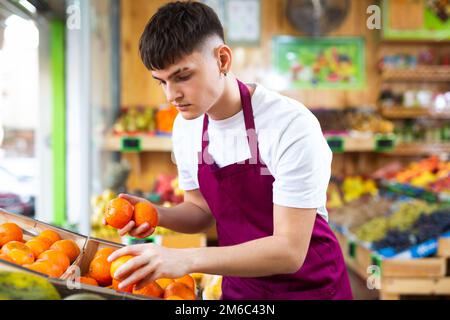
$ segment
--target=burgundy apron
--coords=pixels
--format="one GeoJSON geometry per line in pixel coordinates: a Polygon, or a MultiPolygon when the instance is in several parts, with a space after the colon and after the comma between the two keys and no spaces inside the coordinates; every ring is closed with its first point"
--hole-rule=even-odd
{"type": "MultiPolygon", "coordinates": [[[[217,166],[208,151],[208,116],[205,114],[203,127],[202,156],[199,162],[198,169],[198,177],[200,190],[208,204],[217,224],[218,241],[220,246],[230,246],[273,235],[273,191],[272,186],[275,179],[272,175],[268,174],[266,166],[261,162],[256,134],[248,136],[251,153],[251,158],[244,162],[232,164],[221,168],[217,166]],[[262,169],[266,173],[261,175],[262,169]]],[[[352,299],[352,294],[342,253],[337,240],[325,219],[317,213],[308,252],[303,265],[298,271],[292,274],[283,274],[263,277],[245,278],[224,276],[222,284],[222,299],[227,300],[247,299],[258,300],[272,299],[277,300],[300,299],[352,299]]],[[[255,133],[255,127],[250,93],[246,85],[238,81],[245,123],[246,131],[255,133]]]]}

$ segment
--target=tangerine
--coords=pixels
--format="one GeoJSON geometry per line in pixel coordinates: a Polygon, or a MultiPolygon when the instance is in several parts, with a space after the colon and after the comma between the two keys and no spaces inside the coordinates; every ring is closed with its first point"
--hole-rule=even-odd
{"type": "Polygon", "coordinates": [[[82,276],[77,279],[80,283],[96,286],[98,286],[98,283],[94,278],[85,276],[82,276]]]}
{"type": "Polygon", "coordinates": [[[150,227],[154,228],[157,226],[158,222],[158,214],[156,209],[153,205],[148,202],[140,202],[135,205],[134,210],[134,220],[136,224],[136,227],[138,227],[146,222],[150,225],[150,227]]]}
{"type": "Polygon", "coordinates": [[[133,211],[134,209],[132,204],[126,200],[122,198],[115,198],[108,202],[104,213],[106,222],[111,226],[117,229],[120,229],[126,226],[133,217],[133,211]]]}
{"type": "Polygon", "coordinates": [[[50,246],[51,245],[57,241],[61,240],[61,238],[59,234],[55,231],[51,230],[46,230],[42,232],[41,232],[39,236],[39,237],[43,237],[49,239],[51,242],[50,246]]]}
{"type": "Polygon", "coordinates": [[[166,298],[164,299],[167,300],[184,300],[180,297],[175,295],[171,296],[169,296],[166,298]]]}
{"type": "Polygon", "coordinates": [[[89,266],[89,277],[90,277],[96,280],[100,286],[108,286],[112,284],[112,278],[110,275],[110,271],[111,263],[108,262],[106,257],[102,256],[101,256],[92,260],[89,266]]]}
{"type": "Polygon", "coordinates": [[[35,259],[37,259],[40,254],[49,249],[50,245],[47,238],[42,238],[36,237],[26,242],[25,245],[30,248],[34,255],[35,259]]]}
{"type": "Polygon", "coordinates": [[[27,246],[23,243],[18,241],[11,241],[7,243],[2,247],[1,252],[7,255],[13,250],[20,250],[25,252],[28,254],[33,254],[32,250],[27,246]]]}
{"type": "Polygon", "coordinates": [[[100,257],[104,257],[106,258],[110,256],[113,252],[117,250],[118,249],[108,247],[104,247],[106,248],[99,249],[95,254],[94,258],[100,257]]]}
{"type": "Polygon", "coordinates": [[[77,244],[72,240],[67,239],[65,240],[61,240],[54,242],[50,248],[50,249],[62,251],[69,259],[72,264],[76,259],[80,253],[80,250],[77,244]]]}
{"type": "Polygon", "coordinates": [[[51,262],[50,260],[39,260],[29,265],[24,265],[24,267],[37,272],[45,274],[51,277],[59,278],[64,272],[60,266],[51,262]]]}
{"type": "Polygon", "coordinates": [[[144,287],[140,289],[136,289],[136,284],[133,288],[132,293],[135,294],[152,297],[162,298],[164,291],[155,281],[148,284],[144,287]]]}
{"type": "Polygon", "coordinates": [[[23,234],[22,230],[17,224],[13,223],[5,223],[0,225],[0,247],[1,247],[5,244],[11,241],[22,241],[23,239],[23,234]]]}
{"type": "Polygon", "coordinates": [[[0,260],[4,260],[9,262],[14,263],[14,262],[8,255],[1,253],[0,254],[0,260]]]}
{"type": "Polygon", "coordinates": [[[132,293],[133,289],[133,285],[130,285],[126,287],[123,289],[119,289],[119,287],[120,281],[113,279],[112,286],[116,291],[128,293],[132,293]]]}
{"type": "Polygon", "coordinates": [[[15,263],[20,265],[24,265],[33,263],[35,259],[33,253],[24,251],[19,249],[13,249],[8,253],[8,257],[15,263]]]}
{"type": "Polygon", "coordinates": [[[118,268],[119,268],[128,261],[133,258],[135,257],[131,255],[124,255],[126,256],[122,256],[115,260],[111,263],[110,271],[110,275],[113,279],[114,277],[114,275],[118,268]]]}
{"type": "Polygon", "coordinates": [[[63,272],[67,270],[67,269],[70,265],[70,261],[68,257],[62,252],[58,250],[51,249],[46,251],[39,255],[38,260],[39,261],[46,260],[51,262],[59,266],[63,269],[63,272]]]}
{"type": "Polygon", "coordinates": [[[184,284],[180,282],[175,282],[168,285],[164,292],[164,298],[167,298],[171,296],[177,296],[183,299],[184,300],[195,300],[196,298],[195,293],[188,287],[184,284]]]}
{"type": "Polygon", "coordinates": [[[193,291],[195,292],[196,285],[194,280],[193,277],[188,274],[184,276],[179,278],[174,279],[175,282],[179,282],[184,284],[188,287],[193,291]]]}
{"type": "Polygon", "coordinates": [[[168,285],[176,281],[172,280],[174,279],[166,278],[159,278],[161,279],[157,279],[156,282],[164,291],[168,285]]]}

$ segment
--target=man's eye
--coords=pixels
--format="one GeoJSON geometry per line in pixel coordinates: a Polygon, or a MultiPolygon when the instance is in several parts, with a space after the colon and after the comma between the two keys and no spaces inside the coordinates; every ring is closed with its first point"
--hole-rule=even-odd
{"type": "Polygon", "coordinates": [[[186,75],[188,76],[178,77],[179,82],[180,81],[185,81],[190,79],[191,75],[186,75]]]}

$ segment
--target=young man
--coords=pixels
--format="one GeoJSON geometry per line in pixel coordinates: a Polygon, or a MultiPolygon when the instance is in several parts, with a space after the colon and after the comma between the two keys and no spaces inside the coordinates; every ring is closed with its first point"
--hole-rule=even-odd
{"type": "MultiPolygon", "coordinates": [[[[179,185],[185,192],[184,203],[172,208],[157,207],[161,226],[185,233],[195,233],[207,230],[216,220],[219,246],[189,249],[170,249],[151,244],[134,245],[118,250],[109,257],[110,261],[127,254],[136,256],[117,271],[116,277],[122,280],[121,287],[136,283],[140,286],[162,277],[176,278],[194,272],[223,275],[222,299],[351,299],[352,295],[344,262],[338,243],[327,222],[326,191],[329,181],[332,154],[323,136],[318,121],[307,108],[298,102],[256,85],[247,85],[237,80],[231,71],[232,51],[224,42],[223,28],[216,14],[207,6],[198,2],[174,2],[161,7],[148,23],[141,38],[140,51],[143,62],[162,86],[168,101],[177,107],[180,113],[175,122],[173,130],[173,145],[179,173],[179,185]]],[[[133,221],[119,232],[137,237],[148,237],[154,230],[145,225],[135,229],[133,221]]],[[[134,203],[146,200],[130,195],[119,195],[134,203]]]]}

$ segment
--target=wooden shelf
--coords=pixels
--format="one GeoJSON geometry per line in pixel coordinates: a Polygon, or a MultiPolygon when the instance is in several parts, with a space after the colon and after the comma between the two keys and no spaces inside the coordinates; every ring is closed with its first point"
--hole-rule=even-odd
{"type": "Polygon", "coordinates": [[[395,144],[395,136],[391,134],[392,135],[381,135],[375,134],[371,135],[351,136],[336,136],[325,134],[326,139],[329,145],[333,152],[337,153],[358,152],[376,152],[385,151],[385,147],[386,149],[392,148],[395,144]]]}
{"type": "Polygon", "coordinates": [[[389,119],[408,119],[421,118],[446,119],[450,119],[450,111],[440,112],[430,108],[424,108],[414,107],[410,108],[398,106],[392,107],[383,107],[380,109],[382,117],[389,119]]]}
{"type": "Polygon", "coordinates": [[[394,150],[385,153],[397,156],[408,156],[431,155],[447,153],[450,153],[450,142],[448,143],[437,143],[433,144],[419,143],[402,143],[397,145],[394,150]]]}
{"type": "Polygon", "coordinates": [[[382,75],[382,79],[385,81],[419,81],[442,82],[450,82],[450,66],[421,66],[416,68],[394,69],[387,69],[383,70],[382,75]]]}
{"type": "Polygon", "coordinates": [[[171,137],[165,136],[152,136],[144,134],[121,135],[110,134],[106,136],[103,147],[104,150],[107,151],[140,152],[172,152],[172,144],[171,137]],[[123,149],[123,139],[128,139],[131,141],[139,141],[140,146],[133,151],[133,148],[129,149],[123,149]]]}

